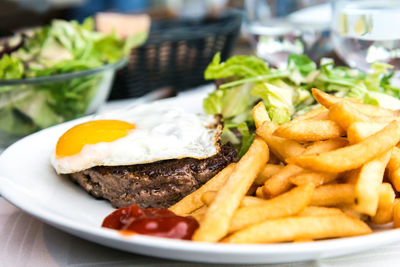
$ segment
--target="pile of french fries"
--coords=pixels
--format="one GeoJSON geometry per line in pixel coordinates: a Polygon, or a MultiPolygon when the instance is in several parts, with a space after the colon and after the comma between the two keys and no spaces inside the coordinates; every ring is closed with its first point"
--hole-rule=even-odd
{"type": "Polygon", "coordinates": [[[322,106],[279,126],[269,120],[264,104],[260,103],[253,108],[253,115],[256,127],[256,136],[247,153],[238,162],[228,166],[196,191],[169,208],[177,214],[185,216],[190,215],[196,218],[200,225],[194,234],[192,240],[206,242],[251,243],[304,242],[322,239],[370,234],[372,225],[393,223],[394,227],[400,227],[400,199],[396,199],[396,192],[400,192],[400,148],[397,146],[400,140],[400,112],[362,103],[358,100],[335,97],[313,88],[313,96],[322,106]]]}

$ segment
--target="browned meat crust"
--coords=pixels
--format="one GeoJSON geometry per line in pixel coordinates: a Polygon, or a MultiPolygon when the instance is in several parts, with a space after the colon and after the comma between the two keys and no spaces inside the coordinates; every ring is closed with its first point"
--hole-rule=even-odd
{"type": "Polygon", "coordinates": [[[96,198],[103,198],[109,200],[114,207],[121,207],[136,204],[142,208],[157,207],[166,208],[170,206],[197,189],[230,163],[238,160],[236,150],[230,145],[222,145],[219,153],[209,158],[200,160],[191,158],[187,158],[161,161],[153,163],[127,166],[105,166],[95,167],[76,173],[70,175],[71,179],[77,182],[88,192],[96,198]]]}

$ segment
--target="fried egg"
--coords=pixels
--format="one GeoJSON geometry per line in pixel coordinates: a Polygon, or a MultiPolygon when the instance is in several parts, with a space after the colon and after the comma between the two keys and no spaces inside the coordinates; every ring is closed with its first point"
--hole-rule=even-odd
{"type": "Polygon", "coordinates": [[[190,158],[202,159],[210,157],[219,152],[218,140],[221,129],[218,119],[213,116],[192,114],[185,112],[182,108],[172,107],[162,102],[156,102],[128,109],[116,111],[105,115],[99,116],[90,121],[74,126],[63,134],[59,139],[50,161],[58,174],[65,174],[77,172],[96,166],[114,166],[142,164],[171,159],[190,158]]]}

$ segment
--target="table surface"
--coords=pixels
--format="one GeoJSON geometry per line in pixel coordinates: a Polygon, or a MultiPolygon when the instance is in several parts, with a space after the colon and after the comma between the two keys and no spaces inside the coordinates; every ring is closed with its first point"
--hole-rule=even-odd
{"type": "MultiPolygon", "coordinates": [[[[104,266],[144,266],[148,267],[155,266],[204,266],[205,264],[174,261],[143,256],[120,251],[96,244],[65,233],[53,227],[43,223],[31,216],[23,212],[9,203],[3,198],[0,197],[0,267],[17,266],[104,266]]],[[[267,266],[292,267],[319,266],[364,266],[400,266],[400,241],[399,243],[382,247],[362,253],[336,258],[316,260],[311,262],[264,265],[267,266]]],[[[206,266],[221,266],[210,264],[206,266]]]]}

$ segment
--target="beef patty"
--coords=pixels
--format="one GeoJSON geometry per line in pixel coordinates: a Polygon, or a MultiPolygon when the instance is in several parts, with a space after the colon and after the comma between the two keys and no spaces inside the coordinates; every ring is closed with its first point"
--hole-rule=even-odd
{"type": "Polygon", "coordinates": [[[117,208],[127,206],[132,204],[136,204],[142,208],[156,207],[161,208],[167,208],[197,189],[229,164],[238,160],[237,154],[232,145],[221,145],[219,153],[203,160],[188,158],[160,161],[154,163],[124,166],[101,166],[95,167],[76,173],[70,174],[71,179],[77,182],[89,193],[97,198],[103,198],[109,200],[113,206],[117,208]]]}

